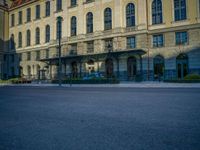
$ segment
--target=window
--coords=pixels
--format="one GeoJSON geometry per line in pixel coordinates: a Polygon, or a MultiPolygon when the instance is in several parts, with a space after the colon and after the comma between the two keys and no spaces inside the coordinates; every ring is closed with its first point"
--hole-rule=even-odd
{"type": "Polygon", "coordinates": [[[25,11],[27,11],[27,22],[30,22],[31,20],[31,8],[29,8],[25,11]]]}
{"type": "Polygon", "coordinates": [[[154,0],[152,3],[152,24],[161,24],[163,22],[162,11],[162,1],[160,0],[154,0]]]}
{"type": "Polygon", "coordinates": [[[105,42],[105,51],[107,52],[111,52],[113,49],[113,40],[111,39],[106,39],[105,42]]]}
{"type": "Polygon", "coordinates": [[[31,59],[31,52],[28,52],[27,55],[27,60],[30,61],[31,59]]]}
{"type": "Polygon", "coordinates": [[[112,10],[110,8],[106,8],[104,12],[104,30],[108,30],[112,29],[112,10]]]}
{"type": "Polygon", "coordinates": [[[22,24],[22,12],[21,10],[18,14],[18,24],[22,24]]]}
{"type": "Polygon", "coordinates": [[[22,34],[23,33],[19,32],[18,37],[18,47],[21,48],[22,46],[22,34]]]}
{"type": "Polygon", "coordinates": [[[57,0],[57,6],[56,4],[57,11],[61,11],[62,9],[62,0],[57,0]]]}
{"type": "Polygon", "coordinates": [[[36,51],[36,59],[37,61],[40,60],[40,51],[36,51]]]}
{"type": "Polygon", "coordinates": [[[87,43],[87,53],[93,53],[94,51],[94,42],[92,41],[88,42],[87,43]]]}
{"type": "Polygon", "coordinates": [[[19,61],[22,61],[22,53],[19,53],[18,56],[19,61]]]}
{"type": "Polygon", "coordinates": [[[40,19],[40,5],[36,5],[36,19],[40,19]]]}
{"type": "Polygon", "coordinates": [[[46,35],[45,41],[47,44],[50,40],[50,26],[48,25],[46,25],[45,31],[46,35]]]}
{"type": "Polygon", "coordinates": [[[92,33],[93,31],[93,15],[90,11],[88,14],[87,12],[86,20],[87,24],[86,22],[87,26],[86,24],[87,28],[87,33],[92,33]]]}
{"type": "Polygon", "coordinates": [[[77,0],[71,0],[71,7],[73,7],[77,5],[77,0]]]}
{"type": "Polygon", "coordinates": [[[135,5],[133,3],[129,3],[126,7],[126,26],[129,27],[135,26],[135,5]]]}
{"type": "Polygon", "coordinates": [[[77,43],[73,44],[71,44],[70,47],[70,55],[77,55],[77,43]]]}
{"type": "Polygon", "coordinates": [[[57,22],[57,39],[62,38],[62,23],[59,19],[57,22]]]}
{"type": "Polygon", "coordinates": [[[130,49],[136,48],[136,42],[135,37],[127,37],[127,48],[130,49]]]}
{"type": "Polygon", "coordinates": [[[164,39],[162,34],[158,35],[153,35],[153,47],[162,47],[164,44],[164,39]]]}
{"type": "Polygon", "coordinates": [[[174,7],[175,21],[185,20],[186,18],[186,0],[174,0],[174,7]]]}
{"type": "Polygon", "coordinates": [[[12,28],[15,24],[15,15],[13,13],[11,16],[11,26],[12,28]]]}
{"type": "Polygon", "coordinates": [[[26,45],[29,46],[31,45],[31,34],[30,30],[27,30],[26,35],[27,36],[26,39],[26,45]]]}
{"type": "Polygon", "coordinates": [[[46,11],[45,14],[46,12],[46,17],[49,16],[50,16],[50,1],[47,1],[46,4],[46,11]]]}
{"type": "Polygon", "coordinates": [[[10,46],[12,50],[15,49],[15,43],[14,38],[14,34],[12,34],[10,40],[10,46]]]}
{"type": "Polygon", "coordinates": [[[76,32],[77,28],[76,30],[77,27],[77,23],[76,20],[77,20],[75,16],[74,15],[71,19],[71,36],[76,36],[77,32],[76,34],[77,30],[76,32]]]}
{"type": "Polygon", "coordinates": [[[40,44],[40,30],[37,26],[36,30],[35,39],[35,44],[40,44]]]}
{"type": "Polygon", "coordinates": [[[47,49],[46,52],[46,58],[49,58],[49,49],[47,49]]]}
{"type": "Polygon", "coordinates": [[[188,41],[188,37],[187,32],[176,32],[176,45],[187,44],[188,41]]]}
{"type": "Polygon", "coordinates": [[[199,18],[200,16],[200,0],[199,1],[198,7],[199,5],[198,9],[199,7],[199,18]]]}

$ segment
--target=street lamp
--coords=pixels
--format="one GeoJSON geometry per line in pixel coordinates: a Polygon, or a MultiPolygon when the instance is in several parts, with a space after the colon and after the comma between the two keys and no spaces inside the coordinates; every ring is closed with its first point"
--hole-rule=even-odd
{"type": "Polygon", "coordinates": [[[57,28],[58,32],[57,30],[58,34],[57,32],[58,36],[59,37],[57,37],[59,41],[58,50],[59,48],[59,65],[58,74],[59,82],[59,86],[61,86],[61,81],[62,83],[61,78],[61,36],[62,24],[63,18],[59,16],[58,18],[57,16],[57,28]]]}

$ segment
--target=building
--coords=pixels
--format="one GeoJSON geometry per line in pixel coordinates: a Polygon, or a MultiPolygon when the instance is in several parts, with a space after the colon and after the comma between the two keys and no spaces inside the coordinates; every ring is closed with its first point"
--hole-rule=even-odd
{"type": "Polygon", "coordinates": [[[9,30],[8,21],[8,6],[6,2],[4,1],[0,1],[0,78],[1,80],[7,71],[5,67],[6,67],[6,63],[3,63],[7,61],[3,61],[6,59],[4,54],[7,52],[8,48],[7,45],[8,47],[9,33],[8,35],[9,30]]]}
{"type": "Polygon", "coordinates": [[[116,77],[122,80],[138,80],[136,79],[150,80],[182,78],[190,73],[195,73],[200,74],[200,0],[14,0],[9,10],[9,39],[10,37],[8,77],[21,76],[27,78],[34,79],[43,78],[52,79],[57,77],[58,69],[58,40],[61,36],[61,50],[62,72],[63,77],[70,75],[75,78],[81,77],[93,72],[100,72],[107,77],[116,77]]]}

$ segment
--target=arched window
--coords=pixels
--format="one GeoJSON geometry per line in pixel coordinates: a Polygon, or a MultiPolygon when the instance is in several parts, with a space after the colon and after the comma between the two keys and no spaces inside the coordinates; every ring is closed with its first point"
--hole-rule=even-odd
{"type": "Polygon", "coordinates": [[[75,16],[74,15],[71,19],[71,36],[76,36],[77,32],[77,21],[75,20],[77,20],[75,16]]]}
{"type": "Polygon", "coordinates": [[[129,27],[135,26],[135,5],[133,3],[129,3],[126,7],[126,26],[129,27]]]}
{"type": "Polygon", "coordinates": [[[152,24],[161,24],[163,22],[162,9],[162,1],[160,0],[154,0],[152,3],[152,24]]]}
{"type": "Polygon", "coordinates": [[[174,0],[174,11],[175,21],[184,20],[187,18],[186,15],[186,0],[174,0]]]}
{"type": "Polygon", "coordinates": [[[45,30],[46,36],[45,40],[46,42],[47,44],[50,40],[50,26],[48,25],[47,24],[45,30]]]}
{"type": "Polygon", "coordinates": [[[18,37],[18,47],[21,48],[22,46],[22,34],[23,33],[19,32],[18,37]]]}
{"type": "Polygon", "coordinates": [[[104,28],[105,30],[109,30],[112,29],[112,12],[111,8],[106,8],[104,12],[104,28]]]}
{"type": "Polygon", "coordinates": [[[35,39],[35,44],[40,44],[40,30],[37,26],[36,30],[35,39]]]}
{"type": "Polygon", "coordinates": [[[59,18],[59,20],[57,20],[57,39],[62,38],[62,22],[59,18]]]}
{"type": "Polygon", "coordinates": [[[90,11],[89,13],[87,13],[86,19],[87,33],[92,33],[93,31],[93,15],[90,11]]]}
{"type": "Polygon", "coordinates": [[[29,46],[30,46],[31,42],[31,34],[30,30],[27,30],[26,35],[26,45],[29,46]]]}
{"type": "Polygon", "coordinates": [[[12,50],[15,49],[15,43],[14,38],[14,34],[12,34],[10,40],[10,47],[12,50]]]}

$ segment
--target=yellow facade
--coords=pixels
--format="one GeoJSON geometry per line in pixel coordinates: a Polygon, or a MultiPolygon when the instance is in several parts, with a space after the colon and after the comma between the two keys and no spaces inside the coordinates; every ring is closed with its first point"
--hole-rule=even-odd
{"type": "MultiPolygon", "coordinates": [[[[40,51],[40,58],[45,59],[46,52],[47,48],[50,51],[49,58],[53,58],[57,57],[57,51],[56,47],[59,43],[56,39],[56,34],[57,30],[56,25],[56,20],[60,15],[63,19],[62,26],[62,56],[65,57],[70,55],[71,44],[77,43],[77,55],[88,55],[87,50],[87,41],[94,41],[94,50],[93,54],[97,54],[105,52],[105,39],[109,38],[113,39],[113,50],[114,52],[127,50],[127,37],[132,36],[136,36],[136,46],[133,50],[142,49],[146,54],[142,56],[143,68],[142,70],[138,69],[138,71],[143,71],[143,78],[146,79],[147,77],[153,79],[153,58],[158,55],[162,56],[167,60],[165,64],[166,72],[173,72],[171,76],[174,77],[176,71],[169,71],[172,70],[176,70],[176,57],[182,53],[189,53],[196,49],[195,54],[191,54],[192,61],[189,63],[191,70],[191,72],[200,73],[200,60],[195,56],[200,56],[199,52],[200,42],[200,21],[199,0],[186,0],[186,19],[179,21],[175,21],[174,8],[174,0],[162,0],[162,14],[163,22],[160,24],[152,24],[152,4],[153,0],[96,0],[90,3],[85,3],[85,0],[78,0],[76,7],[71,7],[70,0],[62,0],[62,11],[56,12],[56,0],[50,0],[51,6],[50,17],[45,17],[45,0],[40,0],[35,2],[31,2],[21,6],[9,9],[9,18],[10,22],[9,35],[14,35],[15,39],[16,48],[13,53],[22,54],[22,61],[17,65],[22,67],[24,76],[28,75],[27,70],[27,66],[31,66],[31,75],[37,75],[37,67],[39,64],[40,68],[46,68],[46,63],[36,60],[36,51],[40,51]],[[132,2],[135,6],[135,27],[126,27],[126,5],[132,2]],[[108,7],[112,9],[112,29],[104,31],[104,10],[108,7]],[[185,45],[177,45],[175,33],[181,31],[186,31],[188,34],[188,43],[185,45]],[[86,16],[88,12],[93,12],[93,33],[87,34],[86,31],[86,16]],[[164,38],[164,47],[153,48],[153,35],[157,34],[163,34],[164,38]],[[71,17],[76,15],[77,21],[77,36],[71,36],[71,17]],[[50,37],[51,39],[49,43],[45,43],[45,26],[50,25],[50,37]],[[35,45],[35,30],[38,26],[40,29],[40,45],[35,45]],[[26,32],[29,28],[31,32],[31,46],[26,47],[26,32]],[[40,4],[40,14],[41,18],[35,21],[35,6],[40,4]],[[26,9],[31,7],[31,22],[26,23],[26,9]],[[21,25],[17,25],[18,19],[18,12],[22,10],[23,16],[23,20],[21,25]],[[18,36],[19,32],[22,32],[22,47],[18,49],[18,36]],[[11,27],[11,15],[15,13],[15,23],[14,27],[11,27]],[[31,52],[31,60],[27,62],[27,52],[31,52]]],[[[120,57],[119,72],[127,72],[127,57],[120,57]]],[[[71,72],[70,64],[63,64],[63,73],[66,75],[71,72]]],[[[47,74],[56,74],[57,67],[55,65],[50,67],[47,74]]],[[[99,71],[104,72],[105,68],[105,60],[99,60],[98,63],[102,64],[99,71]]],[[[84,73],[88,71],[87,63],[81,64],[84,73]]],[[[114,71],[117,71],[116,62],[114,62],[114,71]]],[[[16,67],[15,72],[19,73],[19,68],[16,67]]],[[[97,66],[96,61],[94,66],[97,66]]],[[[46,75],[49,77],[53,75],[46,75]]]]}

